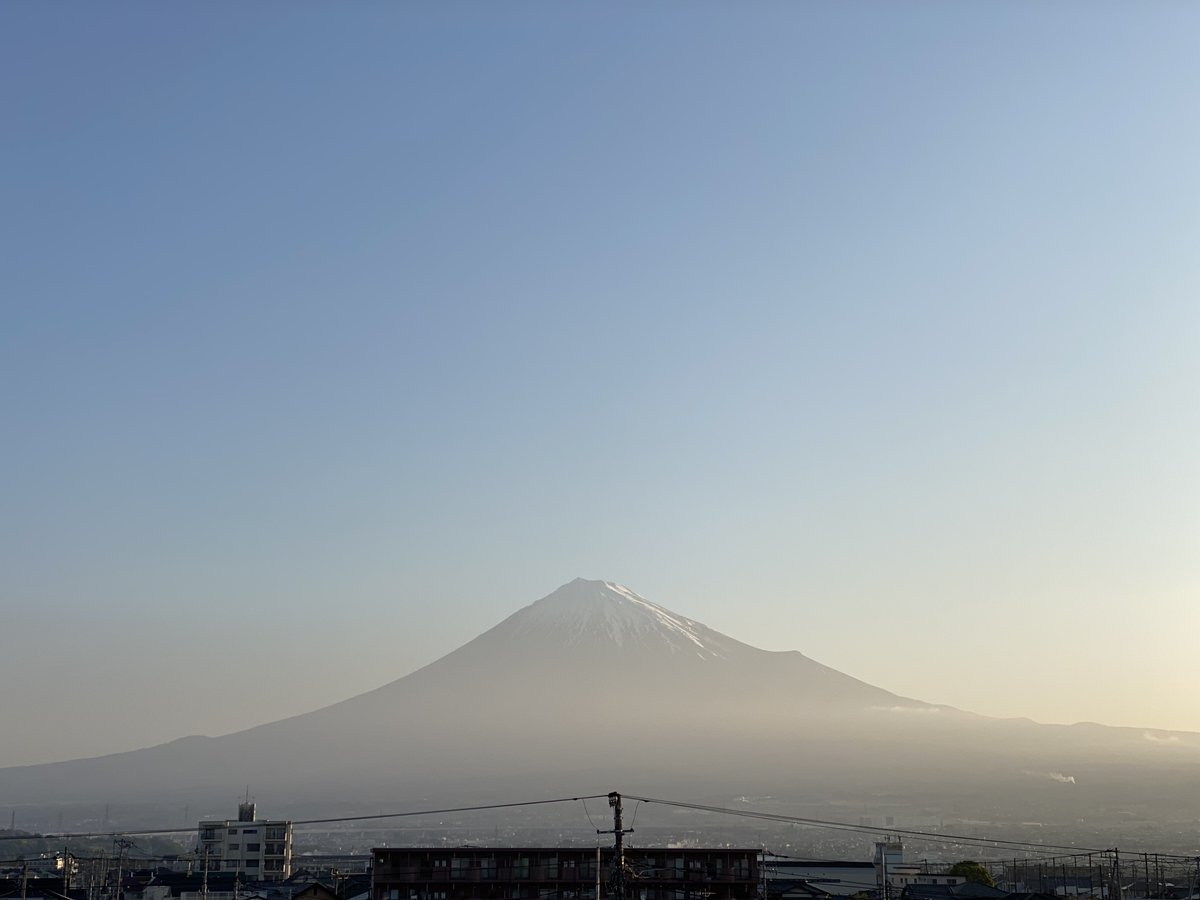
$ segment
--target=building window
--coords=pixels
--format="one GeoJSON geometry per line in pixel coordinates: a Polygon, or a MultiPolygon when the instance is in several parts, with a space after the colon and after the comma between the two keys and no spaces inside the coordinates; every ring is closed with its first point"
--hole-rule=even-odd
{"type": "Polygon", "coordinates": [[[239,843],[232,842],[228,844],[228,850],[234,851],[239,849],[239,843]]]}
{"type": "Polygon", "coordinates": [[[260,852],[261,845],[258,843],[247,843],[246,847],[246,851],[255,853],[260,852]]]}
{"type": "Polygon", "coordinates": [[[237,835],[238,833],[238,829],[236,828],[230,828],[227,833],[230,835],[237,835]]]}

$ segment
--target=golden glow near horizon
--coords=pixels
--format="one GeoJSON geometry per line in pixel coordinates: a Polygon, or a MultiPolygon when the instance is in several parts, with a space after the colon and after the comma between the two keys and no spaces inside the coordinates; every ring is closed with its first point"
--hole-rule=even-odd
{"type": "Polygon", "coordinates": [[[222,734],[319,707],[383,684],[443,655],[574,576],[608,578],[751,645],[793,650],[900,694],[993,715],[1200,731],[1193,639],[1200,630],[1200,218],[1200,122],[1195,40],[1200,8],[898,4],[862,13],[839,5],[663,9],[396,6],[283,13],[276,7],[7,8],[0,67],[6,112],[4,312],[0,330],[5,435],[0,702],[0,766],[103,753],[199,733],[222,734]],[[329,658],[337,664],[290,667],[287,680],[270,677],[281,659],[329,658]]]}

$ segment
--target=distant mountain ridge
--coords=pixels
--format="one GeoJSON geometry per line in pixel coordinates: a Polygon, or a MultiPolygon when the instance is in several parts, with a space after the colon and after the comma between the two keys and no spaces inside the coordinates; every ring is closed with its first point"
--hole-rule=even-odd
{"type": "Polygon", "coordinates": [[[796,653],[766,651],[745,644],[611,582],[577,579],[517,612],[458,649],[405,677],[331,706],[221,737],[192,737],[130,753],[37,766],[0,769],[0,805],[126,800],[164,802],[229,795],[231,788],[252,783],[260,797],[351,800],[434,792],[468,784],[528,785],[531,789],[609,789],[613,785],[671,783],[742,792],[752,789],[941,790],[957,784],[977,793],[985,783],[1016,797],[1024,790],[1075,790],[1080,799],[1104,784],[1109,798],[1134,776],[1146,796],[1149,782],[1200,784],[1200,736],[1093,727],[1041,726],[1021,720],[995,720],[893,694],[796,653]]]}

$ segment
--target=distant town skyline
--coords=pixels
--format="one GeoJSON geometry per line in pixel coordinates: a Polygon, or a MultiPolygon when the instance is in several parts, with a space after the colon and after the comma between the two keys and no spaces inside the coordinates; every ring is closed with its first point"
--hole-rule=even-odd
{"type": "Polygon", "coordinates": [[[1200,731],[1200,686],[1191,649],[1200,621],[1200,136],[1196,6],[1070,3],[1041,5],[403,5],[8,6],[0,11],[3,183],[0,345],[5,462],[0,537],[0,767],[94,755],[200,734],[222,734],[317,708],[405,676],[577,576],[608,579],[741,641],[770,650],[794,650],[887,690],[988,715],[1200,731]]]}

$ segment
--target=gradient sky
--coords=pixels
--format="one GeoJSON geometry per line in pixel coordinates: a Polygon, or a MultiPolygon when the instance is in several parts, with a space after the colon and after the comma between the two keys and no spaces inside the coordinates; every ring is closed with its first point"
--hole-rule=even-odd
{"type": "Polygon", "coordinates": [[[796,650],[899,693],[991,714],[1200,730],[1200,116],[1200,6],[1182,3],[606,4],[13,4],[0,11],[2,494],[0,521],[0,765],[128,749],[190,733],[222,733],[313,708],[374,687],[427,663],[575,576],[608,578],[752,645],[796,650]]]}

